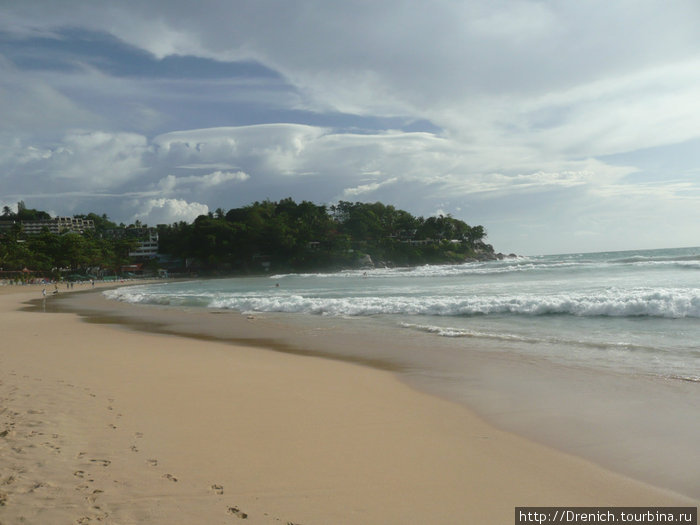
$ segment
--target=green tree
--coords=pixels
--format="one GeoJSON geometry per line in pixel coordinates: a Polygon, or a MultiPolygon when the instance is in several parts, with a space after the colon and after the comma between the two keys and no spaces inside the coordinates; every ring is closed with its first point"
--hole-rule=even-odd
{"type": "Polygon", "coordinates": [[[93,212],[86,214],[80,214],[73,216],[76,218],[81,218],[87,220],[92,220],[94,224],[95,228],[95,233],[99,235],[103,234],[108,230],[115,229],[118,227],[115,223],[110,220],[106,214],[99,215],[93,212]]]}
{"type": "Polygon", "coordinates": [[[12,220],[17,216],[14,212],[8,205],[4,206],[3,207],[2,215],[0,215],[0,220],[12,220]]]}
{"type": "MultiPolygon", "coordinates": [[[[225,212],[222,208],[197,218],[192,224],[182,222],[158,226],[160,252],[186,260],[196,260],[199,270],[221,272],[258,272],[262,270],[261,262],[270,263],[275,270],[293,271],[349,266],[363,254],[369,254],[376,261],[402,265],[458,262],[492,247],[482,244],[487,232],[483,226],[472,226],[447,214],[425,219],[380,202],[368,203],[341,201],[329,208],[306,201],[298,203],[289,197],[276,202],[268,200],[253,203],[225,212]],[[429,240],[421,244],[415,240],[429,240]]],[[[105,269],[118,273],[122,266],[131,262],[129,254],[138,245],[138,239],[127,230],[113,237],[109,230],[120,229],[105,214],[89,213],[78,217],[94,221],[96,231],[83,234],[70,233],[55,235],[46,230],[38,235],[24,236],[20,220],[49,216],[45,212],[29,209],[20,201],[17,215],[7,206],[3,207],[2,219],[17,221],[0,235],[0,264],[4,269],[20,270],[24,267],[48,273],[56,273],[61,269],[83,274],[89,271],[99,272],[105,269]]]]}
{"type": "Polygon", "coordinates": [[[47,212],[34,209],[30,209],[26,207],[24,201],[18,201],[18,211],[16,215],[16,219],[21,221],[38,220],[48,220],[52,218],[47,212]]]}

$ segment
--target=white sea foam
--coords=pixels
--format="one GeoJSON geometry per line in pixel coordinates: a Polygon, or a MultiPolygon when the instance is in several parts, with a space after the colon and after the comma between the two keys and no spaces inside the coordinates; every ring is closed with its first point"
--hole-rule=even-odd
{"type": "Polygon", "coordinates": [[[599,367],[640,372],[690,380],[700,378],[700,282],[696,272],[700,267],[700,248],[691,249],[533,257],[447,266],[424,266],[413,268],[351,270],[335,273],[281,274],[265,277],[182,282],[120,288],[105,292],[106,297],[122,301],[182,307],[203,307],[245,312],[271,312],[319,315],[365,322],[388,323],[442,338],[441,343],[463,345],[471,339],[479,345],[520,351],[576,363],[594,363],[599,367]]]}
{"type": "Polygon", "coordinates": [[[245,293],[241,294],[229,293],[206,294],[200,293],[151,293],[135,287],[117,289],[104,293],[110,298],[128,302],[184,306],[202,306],[247,311],[300,313],[353,316],[389,314],[440,316],[465,316],[499,314],[511,314],[532,316],[567,314],[576,316],[694,318],[700,318],[700,290],[676,289],[659,289],[605,290],[594,293],[530,294],[483,296],[457,295],[437,295],[431,296],[409,295],[327,297],[305,293],[296,294],[280,293],[245,293]]]}
{"type": "Polygon", "coordinates": [[[575,261],[545,261],[529,258],[521,257],[504,261],[472,262],[453,265],[428,265],[406,268],[380,268],[349,270],[329,273],[273,274],[268,279],[277,280],[288,278],[313,279],[327,279],[338,278],[355,279],[360,277],[377,278],[410,278],[453,277],[476,275],[493,275],[513,273],[542,272],[557,270],[596,268],[599,263],[583,263],[575,261]]]}

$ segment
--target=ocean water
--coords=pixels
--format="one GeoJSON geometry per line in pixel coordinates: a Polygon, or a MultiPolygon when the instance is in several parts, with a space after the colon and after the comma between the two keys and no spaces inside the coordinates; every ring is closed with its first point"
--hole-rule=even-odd
{"type": "Polygon", "coordinates": [[[441,343],[466,352],[475,347],[485,351],[508,351],[570,365],[679,380],[700,382],[700,248],[675,249],[520,257],[507,260],[409,268],[341,271],[336,273],[279,274],[262,277],[173,282],[116,289],[104,293],[110,298],[128,302],[235,311],[245,313],[294,314],[294,318],[313,322],[331,318],[337,322],[354,322],[356,330],[378,326],[440,339],[441,343]]]}

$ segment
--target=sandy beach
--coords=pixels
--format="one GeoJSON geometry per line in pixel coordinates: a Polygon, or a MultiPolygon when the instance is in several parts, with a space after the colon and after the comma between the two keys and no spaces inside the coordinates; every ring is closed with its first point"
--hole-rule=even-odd
{"type": "Polygon", "coordinates": [[[31,523],[191,524],[268,523],[298,524],[513,523],[514,506],[697,506],[697,501],[612,472],[594,464],[495,428],[464,406],[408,387],[390,371],[348,362],[282,352],[246,345],[126,329],[114,324],[88,323],[73,313],[28,312],[22,309],[27,301],[41,298],[41,287],[0,287],[0,524],[31,523]]]}

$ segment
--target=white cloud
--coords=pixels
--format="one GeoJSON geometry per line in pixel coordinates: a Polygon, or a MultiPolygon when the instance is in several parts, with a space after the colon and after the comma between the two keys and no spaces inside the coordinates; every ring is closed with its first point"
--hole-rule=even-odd
{"type": "Polygon", "coordinates": [[[343,190],[343,197],[356,197],[360,195],[373,192],[385,186],[395,184],[399,180],[398,177],[392,177],[392,178],[379,182],[372,183],[368,184],[360,185],[353,188],[347,188],[343,190]]]}
{"type": "Polygon", "coordinates": [[[249,175],[241,171],[231,172],[216,171],[209,174],[198,176],[200,175],[184,176],[178,177],[169,175],[161,179],[157,184],[157,188],[164,192],[171,192],[175,191],[179,188],[186,187],[197,186],[197,189],[206,189],[223,184],[230,181],[241,182],[251,179],[249,175]]]}
{"type": "Polygon", "coordinates": [[[227,172],[217,171],[200,177],[194,177],[196,183],[204,185],[205,187],[209,187],[218,185],[228,181],[246,181],[251,177],[242,171],[232,172],[227,172]]]}
{"type": "MultiPolygon", "coordinates": [[[[332,109],[362,114],[404,115],[429,119],[477,150],[499,150],[503,165],[529,159],[532,164],[567,156],[596,156],[697,137],[698,97],[697,31],[693,22],[700,13],[696,2],[677,0],[665,5],[625,1],[603,8],[568,0],[551,4],[527,0],[500,2],[473,0],[466,2],[435,1],[423,7],[403,0],[376,3],[356,2],[334,3],[309,1],[298,7],[265,1],[233,6],[207,0],[195,11],[169,3],[125,1],[113,6],[86,6],[80,10],[43,5],[41,10],[20,4],[5,8],[15,28],[51,31],[60,25],[82,25],[106,31],[160,58],[175,55],[192,55],[226,60],[256,59],[279,71],[300,90],[303,107],[321,110],[332,109]]],[[[118,91],[134,90],[135,84],[87,70],[80,80],[98,90],[118,83],[118,91]]],[[[283,169],[287,161],[281,151],[270,152],[283,169]]]]}
{"type": "Polygon", "coordinates": [[[159,199],[150,199],[138,205],[141,210],[133,216],[132,221],[139,220],[143,223],[151,225],[162,224],[169,224],[181,221],[191,222],[200,215],[208,213],[209,209],[207,205],[196,202],[189,202],[179,199],[170,199],[163,198],[159,199]]]}
{"type": "Polygon", "coordinates": [[[605,187],[634,171],[634,167],[612,166],[594,159],[570,161],[522,162],[519,170],[506,171],[509,163],[497,158],[497,150],[475,150],[454,139],[427,133],[389,132],[374,134],[332,133],[328,129],[284,124],[205,129],[170,133],[156,138],[158,161],[166,166],[182,167],[185,160],[192,167],[227,164],[241,166],[242,170],[233,172],[218,170],[207,175],[166,176],[159,181],[157,187],[164,191],[174,191],[186,187],[192,191],[201,190],[230,181],[247,181],[252,173],[256,181],[276,181],[281,184],[285,179],[297,180],[312,176],[321,178],[324,186],[308,189],[313,194],[355,197],[386,190],[388,186],[413,185],[426,196],[483,194],[490,197],[503,193],[517,193],[587,185],[605,187]]]}
{"type": "Polygon", "coordinates": [[[159,158],[166,162],[179,165],[215,163],[240,165],[244,162],[252,160],[280,173],[298,173],[296,161],[303,153],[308,144],[323,135],[327,131],[322,128],[304,125],[286,124],[260,125],[201,129],[174,132],[158,136],[154,140],[159,158]]]}
{"type": "Polygon", "coordinates": [[[547,93],[531,101],[524,101],[522,115],[525,122],[523,141],[530,141],[540,150],[562,155],[603,155],[687,141],[700,136],[700,130],[697,125],[700,120],[700,56],[684,61],[646,69],[629,74],[614,75],[598,81],[580,85],[564,91],[547,93]]]}
{"type": "Polygon", "coordinates": [[[139,178],[145,174],[149,167],[147,159],[151,151],[147,138],[141,135],[129,133],[93,132],[71,132],[52,144],[33,143],[28,139],[10,139],[4,142],[0,141],[0,185],[5,195],[12,195],[26,199],[33,195],[76,196],[82,195],[112,193],[118,187],[131,184],[125,191],[134,191],[142,188],[139,178]]]}
{"type": "Polygon", "coordinates": [[[45,159],[46,164],[43,168],[51,177],[70,179],[84,186],[99,188],[109,188],[134,178],[144,171],[144,155],[150,151],[146,136],[130,133],[111,133],[95,131],[71,133],[64,138],[60,146],[44,154],[49,156],[45,159]]]}

